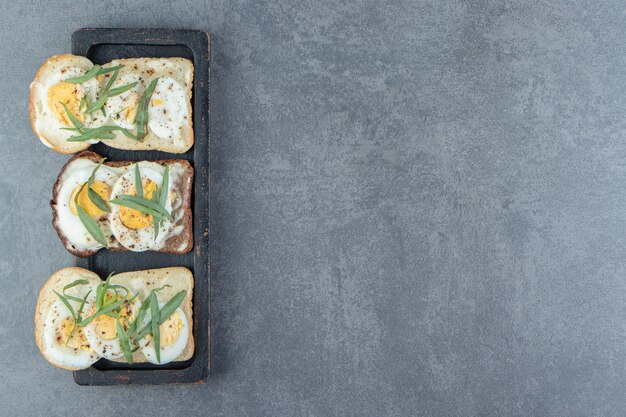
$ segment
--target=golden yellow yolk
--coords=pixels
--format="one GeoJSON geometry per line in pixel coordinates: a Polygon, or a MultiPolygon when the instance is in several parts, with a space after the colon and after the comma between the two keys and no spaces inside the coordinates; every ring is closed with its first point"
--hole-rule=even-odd
{"type": "Polygon", "coordinates": [[[123,101],[128,104],[126,106],[121,112],[122,117],[129,122],[134,122],[137,111],[137,106],[140,99],[139,95],[136,93],[132,93],[123,101]]]}
{"type": "Polygon", "coordinates": [[[72,124],[64,108],[61,103],[65,104],[73,115],[82,122],[84,122],[84,115],[80,112],[79,107],[83,94],[78,85],[65,82],[61,82],[49,88],[47,96],[48,100],[48,105],[56,119],[66,126],[71,126],[72,124]]]}
{"type": "Polygon", "coordinates": [[[157,98],[156,98],[152,100],[152,104],[155,106],[159,106],[163,105],[163,101],[161,99],[157,98]]]}
{"type": "MultiPolygon", "coordinates": [[[[102,314],[94,319],[93,322],[95,325],[95,331],[99,338],[107,340],[113,339],[117,337],[117,318],[111,317],[105,314],[102,314]]],[[[119,319],[122,325],[126,328],[127,320],[132,320],[133,316],[129,306],[127,306],[119,312],[119,319]]],[[[108,303],[114,295],[108,294],[106,298],[108,303]]],[[[96,311],[92,309],[90,315],[96,311]]],[[[117,297],[117,301],[122,298],[117,297]]]]}
{"type": "Polygon", "coordinates": [[[175,312],[163,323],[159,326],[160,334],[160,346],[163,347],[169,346],[174,343],[183,327],[183,323],[180,317],[178,312],[175,312]]]}
{"type": "Polygon", "coordinates": [[[79,349],[85,351],[90,351],[92,350],[81,328],[77,328],[72,336],[68,342],[68,337],[69,337],[74,327],[74,320],[71,318],[65,318],[60,324],[58,328],[57,339],[58,342],[64,344],[67,340],[67,346],[73,349],[79,349]]]}
{"type": "Polygon", "coordinates": [[[121,113],[124,118],[128,121],[134,121],[137,110],[137,106],[132,106],[124,109],[121,113]]]}
{"type": "MultiPolygon", "coordinates": [[[[153,216],[141,212],[124,206],[120,206],[120,212],[119,210],[120,219],[123,225],[130,229],[134,229],[136,230],[145,228],[153,224],[153,216]]],[[[156,183],[148,179],[143,179],[142,181],[144,198],[151,199],[153,194],[157,187],[156,183]]],[[[131,194],[136,196],[136,190],[131,194]]]]}
{"type": "MultiPolygon", "coordinates": [[[[97,219],[105,215],[106,213],[99,209],[91,200],[88,195],[88,187],[85,185],[80,193],[78,197],[78,203],[92,218],[97,219]]],[[[111,190],[108,184],[101,181],[94,181],[91,188],[104,200],[108,201],[110,196],[111,190]]],[[[69,202],[70,209],[74,215],[77,215],[77,210],[75,204],[75,197],[81,188],[82,184],[76,187],[75,187],[70,195],[69,202]]]]}

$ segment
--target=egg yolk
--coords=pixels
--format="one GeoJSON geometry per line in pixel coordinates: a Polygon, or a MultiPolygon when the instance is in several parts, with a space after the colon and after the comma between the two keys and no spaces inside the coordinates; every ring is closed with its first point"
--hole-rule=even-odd
{"type": "MultiPolygon", "coordinates": [[[[136,230],[145,228],[153,224],[153,216],[124,206],[120,206],[120,219],[123,225],[130,229],[136,230]]],[[[153,194],[157,187],[156,183],[148,179],[143,179],[142,181],[144,198],[151,199],[153,194]]],[[[136,195],[136,191],[135,189],[131,195],[136,195]]]]}
{"type": "Polygon", "coordinates": [[[120,119],[124,120],[128,123],[134,123],[136,117],[137,111],[137,107],[140,100],[139,94],[135,92],[131,92],[124,98],[122,99],[120,104],[121,108],[113,117],[118,120],[120,119]]]}
{"type": "Polygon", "coordinates": [[[127,120],[128,121],[134,121],[137,112],[137,108],[136,105],[135,106],[131,106],[124,109],[121,113],[123,118],[127,120]]]}
{"type": "Polygon", "coordinates": [[[83,96],[83,94],[78,85],[65,82],[61,82],[51,87],[48,91],[48,105],[56,119],[60,121],[63,125],[68,126],[72,125],[71,121],[61,103],[65,104],[73,115],[82,122],[85,120],[84,115],[79,111],[80,102],[83,96]]]}
{"type": "Polygon", "coordinates": [[[159,106],[163,105],[163,101],[161,99],[157,98],[156,98],[152,100],[152,104],[155,106],[159,106]]]}
{"type": "MultiPolygon", "coordinates": [[[[88,187],[85,185],[80,192],[78,199],[78,203],[92,218],[97,219],[105,215],[106,213],[99,209],[91,200],[88,195],[88,187]]],[[[108,202],[111,191],[109,185],[101,181],[94,181],[91,188],[104,200],[108,202]]],[[[70,209],[74,215],[77,215],[77,210],[75,204],[75,197],[83,185],[76,186],[70,195],[69,202],[70,209]]]]}
{"type": "Polygon", "coordinates": [[[183,327],[183,323],[180,317],[178,312],[175,312],[163,323],[159,326],[160,334],[160,347],[166,347],[171,345],[174,343],[183,327]]]}
{"type": "MultiPolygon", "coordinates": [[[[117,337],[117,318],[102,314],[94,319],[93,322],[95,325],[95,331],[99,338],[106,340],[110,340],[117,337]]],[[[125,329],[128,327],[126,323],[132,319],[132,313],[129,306],[127,306],[119,312],[119,318],[120,322],[125,329]]],[[[107,294],[107,302],[110,302],[111,298],[116,296],[115,295],[107,294]]],[[[117,296],[117,302],[122,297],[117,296]]],[[[90,313],[93,314],[95,310],[90,313]]]]}
{"type": "Polygon", "coordinates": [[[83,333],[82,329],[78,328],[76,329],[71,337],[68,342],[68,338],[74,328],[74,320],[71,318],[65,318],[60,324],[58,328],[57,335],[57,341],[60,343],[65,343],[67,340],[67,346],[73,349],[79,349],[85,351],[92,351],[88,341],[83,333]]]}

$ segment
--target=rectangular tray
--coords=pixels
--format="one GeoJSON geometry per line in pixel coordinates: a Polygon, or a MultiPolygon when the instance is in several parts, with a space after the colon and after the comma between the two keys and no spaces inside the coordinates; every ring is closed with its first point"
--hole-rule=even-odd
{"type": "Polygon", "coordinates": [[[192,60],[194,64],[194,75],[192,99],[194,139],[194,146],[185,154],[173,154],[156,151],[130,151],[117,149],[101,144],[93,145],[90,149],[112,160],[155,160],[176,158],[189,160],[195,168],[195,175],[192,196],[194,247],[192,251],[182,255],[153,252],[134,253],[102,250],[87,258],[75,258],[75,265],[94,271],[104,278],[112,271],[118,272],[175,266],[187,266],[194,274],[193,309],[193,331],[195,343],[195,355],[188,361],[171,363],[159,366],[148,363],[129,365],[101,359],[88,369],[74,372],[74,380],[81,385],[108,385],[194,383],[204,382],[208,377],[210,370],[210,305],[209,209],[210,166],[209,149],[210,142],[209,131],[210,36],[206,32],[194,30],[84,28],[74,32],[72,36],[72,53],[88,57],[93,63],[102,64],[118,58],[155,57],[184,57],[192,60]]]}

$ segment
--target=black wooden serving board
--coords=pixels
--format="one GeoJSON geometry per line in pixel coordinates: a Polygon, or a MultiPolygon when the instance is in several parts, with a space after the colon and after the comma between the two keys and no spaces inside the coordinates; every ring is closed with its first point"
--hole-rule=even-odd
{"type": "Polygon", "coordinates": [[[155,151],[131,151],[115,149],[100,143],[89,148],[113,161],[122,160],[140,161],[179,158],[190,160],[195,170],[192,202],[194,237],[194,249],[186,254],[169,254],[154,252],[137,253],[102,250],[87,258],[75,258],[75,265],[94,271],[104,278],[112,271],[119,272],[176,266],[188,267],[194,274],[193,309],[193,331],[195,343],[195,355],[188,361],[157,365],[148,363],[129,365],[101,359],[88,369],[74,372],[74,380],[81,385],[169,384],[174,383],[198,383],[207,380],[210,370],[210,308],[209,215],[209,190],[210,182],[209,151],[209,126],[210,38],[208,33],[194,30],[85,28],[75,31],[72,36],[72,54],[87,56],[93,63],[102,64],[118,58],[161,57],[184,57],[192,60],[194,64],[194,75],[192,105],[194,137],[194,146],[185,154],[173,154],[155,151]]]}

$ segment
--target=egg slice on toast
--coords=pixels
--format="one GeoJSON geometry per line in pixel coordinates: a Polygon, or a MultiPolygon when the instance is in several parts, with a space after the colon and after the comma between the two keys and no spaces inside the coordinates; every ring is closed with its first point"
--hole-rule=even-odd
{"type": "Polygon", "coordinates": [[[159,150],[174,153],[183,153],[193,145],[193,139],[191,98],[194,69],[191,61],[183,58],[143,58],[121,59],[102,65],[95,65],[85,57],[67,54],[54,56],[47,60],[37,73],[31,85],[30,113],[33,130],[44,144],[61,153],[74,153],[85,149],[91,144],[101,141],[115,148],[134,150],[159,150]]]}
{"type": "Polygon", "coordinates": [[[53,212],[53,225],[68,251],[77,256],[88,256],[103,248],[141,252],[149,250],[173,253],[186,253],[193,247],[193,235],[191,213],[191,190],[193,178],[193,169],[187,161],[181,160],[128,162],[114,161],[103,161],[98,154],[86,151],[71,158],[63,168],[54,187],[51,205],[53,212]],[[142,179],[141,196],[137,193],[136,183],[137,173],[142,179]],[[140,197],[139,207],[135,201],[125,202],[140,197]],[[152,210],[141,209],[146,205],[152,210]]]}

